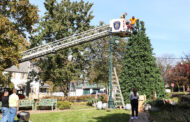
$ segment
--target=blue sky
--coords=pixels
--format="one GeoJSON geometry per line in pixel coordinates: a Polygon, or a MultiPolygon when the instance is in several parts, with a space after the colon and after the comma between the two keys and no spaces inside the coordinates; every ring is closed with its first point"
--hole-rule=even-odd
{"type": "MultiPolygon", "coordinates": [[[[153,52],[158,56],[167,55],[165,54],[172,55],[175,57],[181,57],[185,54],[190,54],[190,6],[190,0],[83,0],[88,1],[94,3],[92,9],[94,17],[95,16],[92,22],[92,25],[98,25],[101,20],[108,24],[111,19],[119,18],[122,13],[127,12],[128,14],[127,19],[134,15],[137,18],[144,21],[147,32],[146,32],[149,37],[151,41],[152,47],[154,48],[153,52]]],[[[42,16],[45,11],[43,4],[44,0],[29,0],[34,4],[38,6],[40,10],[40,16],[42,16]]]]}

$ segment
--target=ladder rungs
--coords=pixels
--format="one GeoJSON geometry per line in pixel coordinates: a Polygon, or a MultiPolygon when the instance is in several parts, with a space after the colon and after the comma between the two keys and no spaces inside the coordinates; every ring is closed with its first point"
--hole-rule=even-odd
{"type": "Polygon", "coordinates": [[[123,106],[124,108],[124,103],[122,93],[120,87],[120,86],[117,75],[116,70],[117,69],[113,68],[112,77],[112,85],[114,98],[115,100],[114,99],[115,104],[115,108],[117,106],[121,106],[119,107],[123,106]]]}
{"type": "Polygon", "coordinates": [[[117,102],[114,104],[121,105],[122,105],[122,101],[118,102],[117,102]]]}
{"type": "Polygon", "coordinates": [[[120,97],[114,97],[117,98],[122,98],[120,97]]]}
{"type": "Polygon", "coordinates": [[[122,101],[113,101],[116,103],[121,102],[122,104],[122,101]]]}
{"type": "Polygon", "coordinates": [[[120,93],[120,90],[116,87],[111,87],[116,90],[120,93]]]}
{"type": "Polygon", "coordinates": [[[114,105],[118,105],[122,106],[122,102],[121,104],[117,104],[117,103],[114,105]]]}
{"type": "Polygon", "coordinates": [[[120,100],[121,100],[121,97],[114,97],[115,99],[120,100]]]}

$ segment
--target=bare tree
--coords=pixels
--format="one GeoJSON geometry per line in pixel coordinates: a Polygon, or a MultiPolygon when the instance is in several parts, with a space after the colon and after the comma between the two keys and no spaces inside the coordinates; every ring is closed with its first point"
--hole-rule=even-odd
{"type": "Polygon", "coordinates": [[[174,64],[177,63],[173,60],[173,58],[174,60],[173,55],[170,55],[166,54],[160,57],[157,57],[156,59],[158,67],[160,68],[161,74],[165,84],[165,87],[169,87],[170,83],[170,79],[169,74],[174,64]]]}
{"type": "Polygon", "coordinates": [[[190,53],[188,54],[183,54],[185,55],[183,59],[182,57],[183,62],[185,62],[189,64],[190,64],[190,53]]]}

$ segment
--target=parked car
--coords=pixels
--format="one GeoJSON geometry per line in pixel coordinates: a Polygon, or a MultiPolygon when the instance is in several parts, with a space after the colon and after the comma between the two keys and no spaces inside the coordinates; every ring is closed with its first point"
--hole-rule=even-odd
{"type": "Polygon", "coordinates": [[[17,94],[19,97],[19,99],[24,99],[25,98],[24,91],[25,90],[17,90],[17,94]]]}
{"type": "Polygon", "coordinates": [[[101,91],[94,91],[90,94],[98,94],[96,95],[107,94],[105,92],[101,91]]]}

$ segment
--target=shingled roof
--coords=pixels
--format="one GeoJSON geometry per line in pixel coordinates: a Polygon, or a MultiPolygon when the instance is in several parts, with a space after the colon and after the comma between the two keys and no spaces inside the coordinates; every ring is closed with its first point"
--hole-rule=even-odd
{"type": "Polygon", "coordinates": [[[28,73],[30,68],[30,62],[29,61],[25,61],[27,62],[20,63],[18,67],[14,65],[15,66],[11,66],[10,68],[5,69],[5,71],[10,72],[15,72],[28,73]]]}

